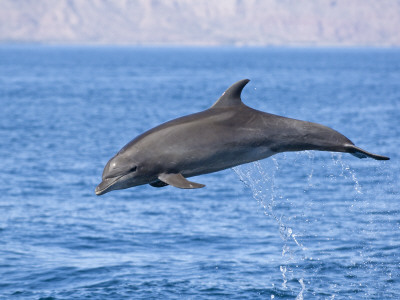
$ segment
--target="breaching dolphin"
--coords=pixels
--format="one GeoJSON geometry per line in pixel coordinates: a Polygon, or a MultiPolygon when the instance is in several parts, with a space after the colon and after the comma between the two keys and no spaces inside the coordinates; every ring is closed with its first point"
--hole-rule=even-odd
{"type": "Polygon", "coordinates": [[[377,160],[388,160],[388,157],[372,154],[356,146],[347,138],[338,132],[328,127],[315,123],[288,118],[259,111],[246,106],[241,99],[241,91],[250,80],[244,79],[235,83],[225,91],[212,107],[204,111],[175,119],[160,125],[138,136],[121,149],[105,166],[102,176],[102,182],[96,187],[95,194],[101,195],[111,191],[145,184],[149,184],[155,187],[162,187],[168,185],[184,189],[201,188],[205,185],[189,181],[185,178],[218,171],[265,158],[281,152],[309,150],[317,150],[349,153],[359,158],[371,157],[377,160]]]}

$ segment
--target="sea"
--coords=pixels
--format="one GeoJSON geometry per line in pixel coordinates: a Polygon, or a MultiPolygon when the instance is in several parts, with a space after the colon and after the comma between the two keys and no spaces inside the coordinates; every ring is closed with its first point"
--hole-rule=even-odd
{"type": "Polygon", "coordinates": [[[395,48],[344,48],[148,47],[1,45],[0,54],[0,299],[347,299],[400,299],[400,79],[400,50],[395,48]],[[324,124],[344,134],[358,146],[371,152],[391,157],[388,162],[357,158],[349,154],[314,151],[282,153],[263,160],[191,179],[207,186],[201,189],[183,190],[172,187],[155,188],[145,185],[96,196],[94,191],[107,161],[136,136],[163,122],[209,108],[231,84],[245,77],[251,80],[242,93],[242,101],[252,108],[283,116],[324,124]]]}

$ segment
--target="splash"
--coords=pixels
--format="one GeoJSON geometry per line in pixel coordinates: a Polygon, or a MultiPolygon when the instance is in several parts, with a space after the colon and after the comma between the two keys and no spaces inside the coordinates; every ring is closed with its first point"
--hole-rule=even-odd
{"type": "Polygon", "coordinates": [[[356,174],[354,170],[347,164],[342,160],[342,154],[340,153],[331,153],[332,159],[333,162],[335,166],[337,166],[341,167],[341,172],[339,176],[345,177],[347,179],[351,179],[354,183],[354,190],[355,190],[357,194],[363,194],[361,185],[360,184],[356,176],[356,174]]]}
{"type": "MultiPolygon", "coordinates": [[[[259,160],[251,164],[256,169],[256,174],[254,174],[254,168],[250,167],[234,167],[233,170],[244,184],[251,189],[253,196],[264,209],[264,214],[273,218],[278,224],[281,237],[283,241],[287,241],[291,239],[293,242],[303,250],[307,249],[298,241],[297,237],[292,228],[286,225],[283,221],[283,216],[278,217],[274,210],[276,203],[276,198],[281,199],[283,196],[278,195],[274,181],[275,175],[280,166],[276,158],[271,158],[273,165],[273,167],[269,169],[268,174],[265,167],[264,169],[259,160]]],[[[287,250],[283,251],[283,255],[290,251],[287,245],[287,250]]],[[[312,178],[312,173],[308,176],[312,178]]]]}
{"type": "MultiPolygon", "coordinates": [[[[279,158],[272,157],[267,160],[259,161],[249,164],[232,168],[242,182],[252,191],[253,197],[263,209],[263,213],[274,220],[278,226],[280,237],[283,242],[281,255],[282,259],[279,268],[282,280],[281,286],[283,290],[297,291],[297,299],[303,299],[303,295],[306,291],[305,276],[307,275],[298,268],[298,261],[303,260],[314,260],[310,254],[307,247],[304,246],[302,241],[303,233],[301,228],[293,226],[299,222],[302,216],[306,216],[303,212],[313,204],[313,199],[309,198],[303,198],[302,207],[297,202],[290,201],[299,197],[291,195],[291,200],[280,194],[286,192],[282,187],[281,179],[285,176],[292,175],[286,173],[290,168],[284,167],[280,168],[280,162],[293,165],[293,169],[300,168],[306,172],[303,181],[299,180],[303,174],[297,173],[297,180],[292,183],[303,188],[303,194],[311,190],[318,190],[324,188],[318,177],[322,176],[330,180],[335,181],[346,179],[353,183],[353,190],[355,193],[354,201],[357,201],[358,195],[363,194],[362,187],[357,178],[355,171],[346,162],[342,160],[342,153],[331,153],[331,162],[327,164],[322,164],[318,162],[319,169],[314,169],[315,155],[313,151],[306,151],[295,154],[294,159],[288,162],[286,153],[277,157],[279,158]],[[292,216],[288,214],[285,205],[289,205],[292,211],[300,208],[301,212],[295,212],[292,216]],[[297,288],[295,282],[300,283],[300,292],[297,288]]],[[[304,217],[304,224],[308,224],[310,217],[304,217]]],[[[295,178],[295,176],[285,177],[288,178],[295,178]]]]}
{"type": "MultiPolygon", "coordinates": [[[[278,160],[275,158],[271,158],[268,163],[270,164],[268,168],[263,167],[259,160],[249,165],[242,166],[233,168],[234,171],[245,185],[251,189],[253,196],[263,208],[263,211],[266,216],[271,217],[277,222],[281,238],[283,242],[282,251],[281,256],[282,254],[283,263],[280,267],[280,271],[282,276],[282,288],[286,291],[288,288],[288,274],[290,273],[291,280],[293,276],[293,270],[288,267],[290,262],[294,260],[294,255],[289,243],[293,243],[303,251],[307,249],[299,240],[297,235],[290,226],[285,223],[283,214],[279,217],[275,211],[276,199],[280,200],[283,196],[279,195],[277,187],[275,184],[275,175],[279,168],[278,160]]],[[[306,289],[302,278],[300,279],[301,289],[298,299],[303,299],[302,293],[306,289]]],[[[313,173],[313,168],[308,176],[308,183],[310,186],[313,173]]],[[[313,155],[309,154],[310,159],[313,159],[313,155]]]]}
{"type": "Polygon", "coordinates": [[[301,290],[299,294],[297,295],[296,300],[303,300],[303,293],[305,290],[305,285],[302,277],[300,280],[299,278],[299,282],[301,286],[301,290]]]}

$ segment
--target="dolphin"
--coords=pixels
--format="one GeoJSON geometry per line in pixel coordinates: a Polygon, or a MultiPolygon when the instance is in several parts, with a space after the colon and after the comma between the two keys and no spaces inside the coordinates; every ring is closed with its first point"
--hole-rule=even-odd
{"type": "Polygon", "coordinates": [[[178,118],[162,124],[140,135],[127,144],[113,157],[107,162],[102,175],[102,181],[95,189],[96,195],[102,195],[111,191],[146,184],[156,187],[162,187],[168,185],[184,189],[203,188],[205,185],[187,180],[186,178],[218,171],[265,158],[281,152],[311,150],[342,152],[349,153],[359,158],[369,157],[378,160],[386,160],[390,158],[368,152],[354,145],[347,137],[328,127],[315,123],[288,118],[259,111],[245,105],[241,99],[241,92],[249,80],[245,79],[235,83],[225,91],[222,95],[210,108],[200,112],[178,118]]]}

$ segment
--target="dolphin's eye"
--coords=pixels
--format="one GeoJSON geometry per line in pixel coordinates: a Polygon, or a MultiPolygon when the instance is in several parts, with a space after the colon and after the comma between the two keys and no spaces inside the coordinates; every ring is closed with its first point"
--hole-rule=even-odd
{"type": "Polygon", "coordinates": [[[137,166],[132,167],[129,171],[130,172],[135,172],[137,170],[137,166]]]}

